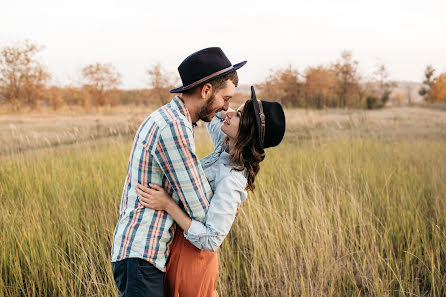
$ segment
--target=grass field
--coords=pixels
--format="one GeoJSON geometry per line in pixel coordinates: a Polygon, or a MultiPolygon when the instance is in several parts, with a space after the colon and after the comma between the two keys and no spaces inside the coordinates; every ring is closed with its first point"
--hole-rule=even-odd
{"type": "MultiPolygon", "coordinates": [[[[446,296],[446,111],[405,107],[372,112],[337,110],[319,111],[287,110],[287,130],[284,142],[277,149],[269,150],[256,183],[257,187],[243,206],[228,237],[219,251],[220,265],[219,292],[221,296],[446,296]]],[[[109,262],[112,234],[117,220],[121,194],[133,133],[145,111],[139,111],[132,117],[128,111],[91,114],[5,115],[0,117],[0,165],[0,296],[117,296],[109,262]],[[33,139],[33,133],[41,133],[33,139]]],[[[196,132],[198,154],[202,157],[212,150],[202,126],[196,132]]]]}

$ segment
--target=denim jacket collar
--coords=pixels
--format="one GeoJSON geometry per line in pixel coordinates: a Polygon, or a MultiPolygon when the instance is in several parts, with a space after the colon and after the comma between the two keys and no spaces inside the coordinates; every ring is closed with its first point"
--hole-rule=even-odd
{"type": "Polygon", "coordinates": [[[231,166],[233,165],[230,159],[232,157],[225,151],[223,151],[220,156],[220,158],[221,162],[225,165],[231,165],[231,166]]]}

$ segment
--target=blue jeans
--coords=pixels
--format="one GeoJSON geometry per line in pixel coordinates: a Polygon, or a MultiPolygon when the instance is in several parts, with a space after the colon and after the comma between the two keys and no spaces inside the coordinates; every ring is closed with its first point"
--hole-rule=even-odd
{"type": "Polygon", "coordinates": [[[112,263],[113,267],[113,273],[116,284],[120,293],[119,297],[135,297],[143,296],[164,297],[164,289],[163,285],[164,273],[158,269],[152,264],[142,259],[136,258],[130,258],[112,263]]]}

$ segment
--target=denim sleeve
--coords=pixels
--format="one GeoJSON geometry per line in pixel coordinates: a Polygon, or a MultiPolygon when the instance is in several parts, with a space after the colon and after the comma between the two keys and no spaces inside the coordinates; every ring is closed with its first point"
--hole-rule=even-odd
{"type": "Polygon", "coordinates": [[[238,208],[247,196],[247,192],[245,191],[246,179],[241,172],[236,172],[232,171],[230,175],[225,176],[222,180],[218,181],[215,192],[210,204],[204,224],[196,220],[192,220],[191,225],[187,233],[183,235],[195,246],[200,249],[210,251],[215,251],[222,243],[224,239],[229,232],[234,221],[236,214],[238,208]]]}
{"type": "Polygon", "coordinates": [[[215,148],[221,145],[225,137],[225,135],[220,129],[223,122],[223,120],[221,116],[221,112],[219,112],[211,121],[211,122],[206,123],[206,126],[213,145],[214,147],[215,148]]]}

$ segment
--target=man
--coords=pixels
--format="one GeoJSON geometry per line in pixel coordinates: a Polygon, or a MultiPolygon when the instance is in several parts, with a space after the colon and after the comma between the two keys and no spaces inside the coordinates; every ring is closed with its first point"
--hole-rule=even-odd
{"type": "Polygon", "coordinates": [[[212,192],[196,155],[193,134],[193,127],[199,119],[208,122],[220,111],[226,111],[238,81],[236,70],[246,64],[246,61],[232,65],[220,48],[214,47],[201,50],[188,57],[177,67],[184,86],[169,91],[173,93],[182,93],[173,98],[171,102],[152,113],[140,126],[135,137],[130,157],[121,200],[120,215],[114,234],[112,253],[113,271],[115,280],[121,296],[163,296],[163,278],[170,245],[176,228],[172,219],[167,213],[146,208],[140,203],[136,193],[136,184],[146,185],[155,184],[163,186],[171,195],[174,200],[181,205],[192,218],[203,222],[212,196],[212,192]]]}

